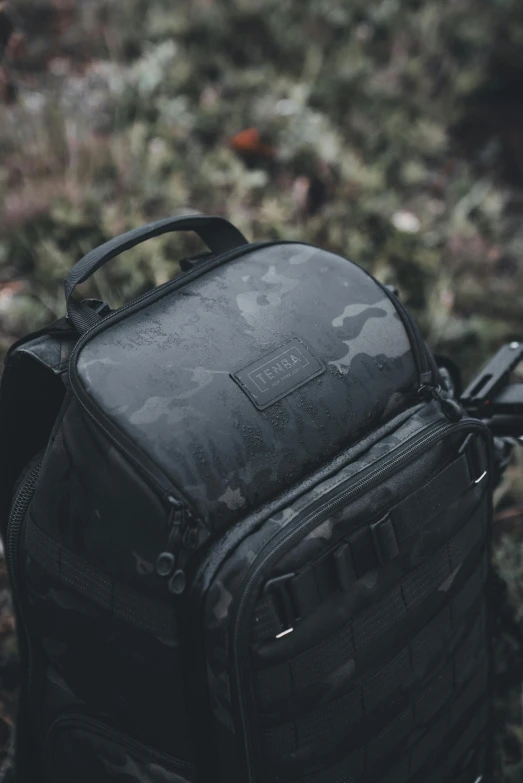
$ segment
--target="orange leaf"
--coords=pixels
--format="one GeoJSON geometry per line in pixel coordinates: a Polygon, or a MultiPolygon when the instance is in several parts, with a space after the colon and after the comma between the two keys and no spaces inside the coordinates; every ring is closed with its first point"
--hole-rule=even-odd
{"type": "Polygon", "coordinates": [[[232,149],[240,154],[249,155],[255,155],[272,159],[275,155],[275,150],[272,146],[265,144],[262,140],[260,132],[255,128],[249,128],[238,133],[231,139],[230,144],[232,149]]]}

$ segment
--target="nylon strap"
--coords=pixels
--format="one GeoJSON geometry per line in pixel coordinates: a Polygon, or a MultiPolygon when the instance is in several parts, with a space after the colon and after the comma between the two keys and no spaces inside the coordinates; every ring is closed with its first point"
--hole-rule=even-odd
{"type": "Polygon", "coordinates": [[[163,603],[141,595],[131,588],[112,579],[107,575],[62,545],[38,527],[29,514],[27,521],[25,542],[28,554],[47,572],[54,578],[94,602],[117,618],[153,635],[164,641],[173,642],[178,640],[176,619],[172,608],[167,602],[163,603]]]}

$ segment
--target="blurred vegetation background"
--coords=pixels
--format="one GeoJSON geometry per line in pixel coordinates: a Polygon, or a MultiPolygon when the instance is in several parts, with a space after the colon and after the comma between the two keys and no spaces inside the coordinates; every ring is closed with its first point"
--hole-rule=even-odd
{"type": "MultiPolygon", "coordinates": [[[[460,363],[467,380],[502,342],[523,337],[523,6],[520,0],[140,0],[18,0],[14,6],[0,1],[0,356],[18,336],[63,315],[62,279],[75,260],[97,244],[140,223],[180,211],[211,212],[228,216],[249,238],[292,238],[311,242],[353,259],[399,290],[404,302],[413,310],[433,348],[460,363]]],[[[200,250],[194,238],[165,236],[129,252],[98,274],[86,292],[117,305],[174,275],[180,257],[200,250]]],[[[522,665],[515,640],[499,630],[498,781],[523,781],[522,665]]],[[[496,562],[507,584],[515,621],[523,619],[523,463],[514,463],[497,495],[496,562]]],[[[17,676],[11,617],[6,609],[0,619],[4,676],[1,683],[0,743],[7,738],[12,720],[12,693],[17,676]]]]}

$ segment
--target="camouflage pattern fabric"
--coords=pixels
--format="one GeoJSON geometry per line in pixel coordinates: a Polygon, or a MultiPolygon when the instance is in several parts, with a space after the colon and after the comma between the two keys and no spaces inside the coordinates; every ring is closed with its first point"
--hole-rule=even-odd
{"type": "Polygon", "coordinates": [[[278,244],[252,251],[214,269],[154,301],[93,336],[80,351],[77,364],[81,387],[99,411],[151,457],[174,485],[182,490],[211,532],[220,532],[245,516],[264,500],[292,485],[370,429],[405,408],[416,385],[416,369],[405,329],[389,297],[362,269],[337,256],[306,245],[278,244]],[[231,376],[293,339],[298,338],[327,369],[260,412],[231,376]]]}

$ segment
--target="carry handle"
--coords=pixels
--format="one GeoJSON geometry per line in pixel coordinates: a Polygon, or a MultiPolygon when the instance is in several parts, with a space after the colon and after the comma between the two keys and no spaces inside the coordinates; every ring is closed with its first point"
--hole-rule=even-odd
{"type": "Polygon", "coordinates": [[[243,234],[224,218],[197,214],[171,217],[147,224],[112,239],[91,251],[78,261],[67,276],[64,282],[67,316],[81,334],[101,319],[92,309],[71,297],[76,286],[84,282],[96,271],[111,259],[125,251],[149,239],[171,231],[191,231],[197,234],[213,253],[218,254],[249,244],[243,234]]]}

